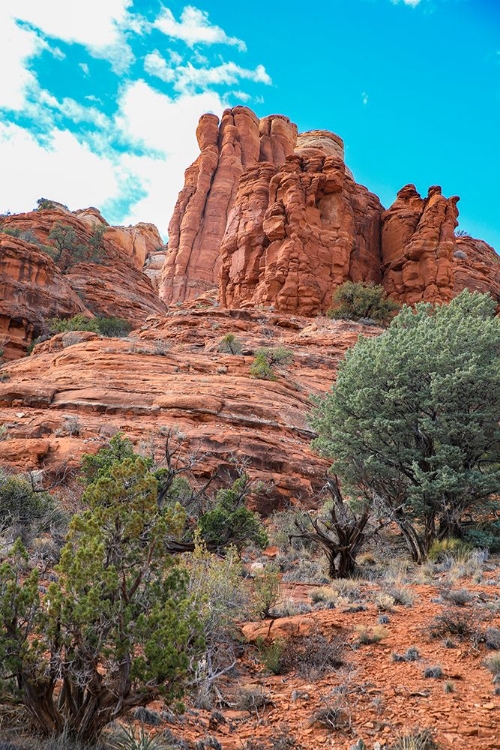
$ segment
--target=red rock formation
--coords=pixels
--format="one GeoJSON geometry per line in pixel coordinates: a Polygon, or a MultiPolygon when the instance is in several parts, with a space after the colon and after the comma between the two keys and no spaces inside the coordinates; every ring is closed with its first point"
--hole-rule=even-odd
{"type": "Polygon", "coordinates": [[[455,249],[453,254],[454,294],[458,294],[465,288],[483,293],[490,293],[500,305],[500,257],[489,244],[483,241],[466,236],[457,236],[456,240],[455,249]]]}
{"type": "Polygon", "coordinates": [[[380,282],[380,216],[383,210],[378,198],[356,183],[344,165],[342,139],[327,131],[312,131],[299,136],[294,154],[289,156],[281,167],[266,162],[247,169],[241,178],[234,209],[231,214],[221,248],[220,298],[223,305],[229,307],[242,307],[263,304],[284,312],[312,315],[329,309],[333,289],[346,280],[380,282]]]}
{"type": "Polygon", "coordinates": [[[169,246],[160,284],[160,297],[168,303],[190,299],[216,285],[218,280],[220,245],[226,229],[228,214],[234,203],[240,177],[244,170],[265,159],[280,165],[293,150],[297,135],[297,128],[288,118],[281,116],[266,117],[261,122],[249,108],[239,106],[224,112],[220,123],[215,115],[204,115],[200,120],[197,133],[201,154],[185,174],[185,185],[179,196],[169,228],[169,246]]]}
{"type": "Polygon", "coordinates": [[[66,279],[58,270],[51,258],[34,245],[20,239],[0,233],[0,345],[5,360],[13,359],[23,355],[32,339],[40,332],[45,318],[52,317],[68,317],[86,311],[85,306],[66,279]]]}
{"type": "Polygon", "coordinates": [[[313,433],[308,422],[311,394],[327,390],[338,362],[360,334],[376,335],[380,329],[347,322],[284,316],[260,311],[224,310],[212,306],[204,310],[177,308],[166,317],[152,316],[133,340],[103,339],[90,332],[61,334],[36,346],[31,356],[3,366],[0,382],[0,424],[8,425],[5,443],[13,448],[1,461],[12,466],[56,472],[65,463],[76,467],[82,453],[98,449],[115,431],[122,430],[139,446],[143,440],[156,444],[157,457],[161,459],[164,429],[175,426],[186,436],[186,446],[201,458],[195,472],[202,479],[217,469],[223,482],[237,460],[246,466],[252,477],[266,482],[270,494],[261,496],[259,509],[265,512],[291,501],[311,503],[323,484],[329,462],[314,454],[309,447],[313,433]],[[276,372],[276,381],[255,379],[249,373],[255,349],[262,346],[284,346],[295,351],[295,362],[276,372]],[[242,342],[242,355],[232,355],[218,351],[220,340],[225,332],[233,332],[242,342]],[[68,417],[75,426],[68,434],[68,417]]]}
{"type": "Polygon", "coordinates": [[[141,324],[149,314],[163,312],[165,308],[146,275],[141,271],[144,253],[151,253],[161,239],[153,225],[143,225],[126,229],[109,227],[96,209],[73,213],[56,203],[52,208],[22,214],[2,217],[0,233],[0,344],[6,359],[22,356],[33,339],[44,331],[44,321],[51,317],[69,317],[81,312],[90,315],[117,316],[126,319],[135,327],[141,324]],[[88,246],[96,227],[103,224],[106,228],[101,240],[99,263],[80,262],[73,265],[72,252],[67,250],[62,269],[43,248],[54,249],[54,240],[48,235],[58,225],[72,229],[74,245],[88,246]],[[124,247],[126,237],[131,238],[129,246],[124,247]],[[8,232],[21,235],[16,238],[8,232]]]}
{"type": "Polygon", "coordinates": [[[395,203],[383,214],[382,245],[382,255],[384,267],[383,284],[390,296],[402,302],[412,304],[421,300],[433,302],[447,302],[454,296],[453,254],[456,241],[454,231],[457,224],[458,211],[457,207],[458,197],[445,198],[441,193],[441,188],[436,186],[429,188],[427,199],[422,199],[413,185],[407,185],[399,191],[395,203]]]}

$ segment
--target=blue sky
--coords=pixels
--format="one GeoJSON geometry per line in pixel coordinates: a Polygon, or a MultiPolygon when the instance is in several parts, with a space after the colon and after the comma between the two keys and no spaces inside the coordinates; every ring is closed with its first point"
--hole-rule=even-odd
{"type": "Polygon", "coordinates": [[[496,0],[331,0],[272,2],[265,4],[196,0],[192,3],[149,0],[86,0],[85,4],[61,0],[0,0],[0,211],[29,211],[40,196],[56,199],[74,209],[95,204],[111,223],[155,222],[165,236],[184,170],[197,155],[195,132],[198,117],[207,110],[220,114],[227,105],[248,104],[259,116],[281,112],[296,122],[300,130],[323,128],[337,132],[346,143],[346,160],[357,180],[378,194],[387,207],[403,185],[412,181],[424,195],[430,185],[441,184],[446,195],[460,195],[460,227],[500,249],[499,193],[500,151],[498,146],[500,115],[500,1],[496,0]]]}

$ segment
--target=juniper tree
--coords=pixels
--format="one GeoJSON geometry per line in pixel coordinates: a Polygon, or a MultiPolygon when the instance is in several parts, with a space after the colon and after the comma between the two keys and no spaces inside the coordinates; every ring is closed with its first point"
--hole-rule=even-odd
{"type": "Polygon", "coordinates": [[[465,291],[446,305],[417,304],[414,308],[404,307],[385,332],[376,338],[359,340],[340,366],[336,382],[330,393],[316,401],[312,422],[319,435],[313,444],[322,454],[334,460],[333,468],[356,495],[362,495],[398,524],[415,561],[423,561],[434,539],[462,535],[464,518],[485,510],[489,501],[500,488],[500,319],[495,316],[495,301],[487,295],[465,291]]]}
{"type": "Polygon", "coordinates": [[[157,501],[157,483],[143,458],[132,456],[110,464],[106,471],[87,487],[83,497],[90,508],[73,518],[54,581],[45,594],[40,592],[37,569],[29,571],[27,556],[20,543],[16,543],[11,555],[0,567],[0,671],[2,700],[23,701],[41,733],[48,735],[67,733],[82,742],[93,742],[108,723],[162,695],[169,699],[180,697],[191,663],[202,646],[198,620],[187,593],[187,575],[167,552],[163,539],[170,533],[178,533],[184,522],[184,515],[178,506],[160,512],[157,501]]]}

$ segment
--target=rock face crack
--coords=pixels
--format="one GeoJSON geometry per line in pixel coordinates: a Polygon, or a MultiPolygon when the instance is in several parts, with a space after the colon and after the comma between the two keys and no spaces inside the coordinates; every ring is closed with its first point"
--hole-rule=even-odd
{"type": "Polygon", "coordinates": [[[212,288],[218,286],[219,304],[230,309],[262,306],[286,313],[313,316],[329,309],[333,291],[346,280],[381,283],[393,299],[411,304],[420,300],[447,302],[466,286],[491,293],[500,300],[500,266],[494,264],[495,250],[473,238],[465,251],[471,260],[469,273],[460,252],[464,239],[455,236],[458,197],[445,198],[438,186],[432,186],[424,199],[411,184],[401,189],[394,204],[386,211],[376,196],[357,183],[344,161],[343,139],[329,131],[315,130],[297,135],[297,128],[286,118],[274,115],[260,120],[246,107],[225,110],[220,123],[214,115],[202,116],[197,132],[201,155],[189,169],[171,221],[169,247],[159,287],[162,299],[168,304],[190,300],[212,288]]]}

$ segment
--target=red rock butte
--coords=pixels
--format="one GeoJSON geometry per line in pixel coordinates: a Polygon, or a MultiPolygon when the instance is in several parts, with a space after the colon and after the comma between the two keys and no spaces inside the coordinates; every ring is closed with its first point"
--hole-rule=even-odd
{"type": "Polygon", "coordinates": [[[260,119],[249,109],[241,106],[226,110],[220,120],[214,115],[203,115],[196,131],[201,154],[185,172],[185,184],[179,195],[170,224],[168,249],[159,284],[160,298],[167,304],[187,301],[217,286],[220,304],[231,309],[264,305],[280,312],[311,316],[328,310],[334,289],[347,280],[381,283],[393,299],[411,304],[420,301],[447,302],[465,287],[488,292],[500,300],[500,265],[495,251],[483,241],[456,236],[458,197],[445,198],[435,185],[423,199],[412,184],[401,188],[393,205],[385,211],[378,198],[357,182],[344,162],[343,140],[336,134],[321,129],[299,134],[296,126],[285,116],[273,115],[260,119]]]}

